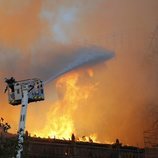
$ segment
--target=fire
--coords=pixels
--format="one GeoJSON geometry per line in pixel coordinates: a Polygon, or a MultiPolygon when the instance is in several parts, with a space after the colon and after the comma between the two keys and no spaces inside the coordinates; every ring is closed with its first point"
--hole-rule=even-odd
{"type": "Polygon", "coordinates": [[[89,136],[83,136],[80,138],[78,138],[78,141],[89,142],[95,142],[100,143],[97,139],[97,134],[95,133],[93,134],[92,134],[89,136]]]}
{"type": "Polygon", "coordinates": [[[88,70],[87,68],[87,72],[90,77],[93,77],[94,75],[93,69],[89,68],[88,70]]]}
{"type": "MultiPolygon", "coordinates": [[[[76,131],[74,122],[73,117],[73,113],[78,109],[82,102],[86,100],[90,95],[93,91],[95,86],[91,83],[87,84],[79,84],[79,80],[82,75],[83,75],[82,72],[78,71],[76,72],[72,72],[66,75],[65,75],[58,80],[56,84],[56,88],[59,95],[59,100],[55,102],[55,103],[50,109],[47,115],[47,123],[42,131],[34,132],[37,136],[44,137],[48,137],[60,139],[70,139],[73,133],[79,132],[80,131],[76,131]]],[[[80,136],[79,140],[82,141],[96,141],[96,134],[93,134],[88,136],[80,136]]],[[[86,73],[90,76],[93,74],[91,69],[86,73]]]]}

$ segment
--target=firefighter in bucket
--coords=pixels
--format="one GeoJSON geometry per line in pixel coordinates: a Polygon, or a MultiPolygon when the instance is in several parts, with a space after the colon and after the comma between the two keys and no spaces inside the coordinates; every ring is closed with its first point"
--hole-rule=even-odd
{"type": "Polygon", "coordinates": [[[14,92],[14,85],[16,82],[14,78],[12,77],[9,79],[5,78],[5,83],[6,81],[7,85],[4,92],[5,94],[8,89],[9,87],[11,90],[11,92],[14,92]]]}

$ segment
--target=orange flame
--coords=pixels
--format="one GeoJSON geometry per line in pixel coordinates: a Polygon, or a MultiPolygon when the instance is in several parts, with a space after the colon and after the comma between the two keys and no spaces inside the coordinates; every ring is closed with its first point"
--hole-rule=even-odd
{"type": "Polygon", "coordinates": [[[90,77],[93,77],[94,75],[93,69],[89,68],[88,70],[87,68],[87,72],[90,77]]]}
{"type": "MultiPolygon", "coordinates": [[[[78,84],[80,76],[80,72],[72,72],[62,77],[58,80],[56,84],[56,88],[59,94],[59,99],[50,109],[47,116],[47,123],[42,131],[34,132],[37,136],[44,137],[48,137],[48,136],[52,138],[54,137],[58,139],[70,139],[72,134],[72,133],[76,133],[75,125],[73,119],[73,114],[77,109],[81,103],[82,102],[86,100],[90,95],[90,94],[94,89],[95,85],[92,85],[92,83],[84,85],[80,85],[78,84]]],[[[91,134],[91,135],[87,137],[85,136],[78,139],[81,141],[96,141],[96,134],[91,134]]],[[[91,69],[90,68],[87,72],[89,74],[90,71],[90,77],[93,74],[91,69]]]]}

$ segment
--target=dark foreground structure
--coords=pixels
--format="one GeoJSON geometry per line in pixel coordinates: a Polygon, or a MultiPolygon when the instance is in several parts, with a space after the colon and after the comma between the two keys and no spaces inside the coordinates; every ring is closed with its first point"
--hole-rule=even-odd
{"type": "MultiPolygon", "coordinates": [[[[22,158],[145,158],[145,154],[144,149],[136,148],[138,147],[126,146],[122,146],[122,145],[117,138],[116,143],[112,144],[102,144],[91,142],[93,141],[87,142],[75,141],[75,139],[68,140],[50,139],[46,139],[34,137],[27,136],[25,135],[24,151],[22,154],[22,158]]],[[[17,139],[17,135],[10,135],[2,133],[1,132],[0,139],[0,158],[14,158],[16,154],[17,139]]],[[[152,158],[158,158],[158,157],[149,157],[152,158]]]]}
{"type": "Polygon", "coordinates": [[[150,130],[144,131],[144,137],[145,153],[145,158],[158,158],[158,120],[156,120],[153,126],[150,130]]]}
{"type": "Polygon", "coordinates": [[[120,146],[122,145],[116,143],[112,145],[106,144],[101,144],[90,142],[81,142],[69,140],[69,141],[65,140],[51,139],[32,138],[30,138],[32,137],[28,138],[25,144],[24,151],[24,157],[29,158],[145,158],[144,151],[145,150],[134,147],[126,146],[120,146]]]}

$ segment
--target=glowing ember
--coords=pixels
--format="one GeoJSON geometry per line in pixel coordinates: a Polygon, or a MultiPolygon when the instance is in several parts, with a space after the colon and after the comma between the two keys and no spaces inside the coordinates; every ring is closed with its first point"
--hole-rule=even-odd
{"type": "Polygon", "coordinates": [[[101,142],[97,141],[97,135],[96,134],[92,134],[89,136],[83,136],[80,138],[78,138],[78,141],[89,142],[95,142],[99,143],[101,142]]]}
{"type": "Polygon", "coordinates": [[[87,68],[87,72],[90,77],[93,77],[94,75],[94,74],[93,70],[89,68],[88,70],[87,68]]]}

